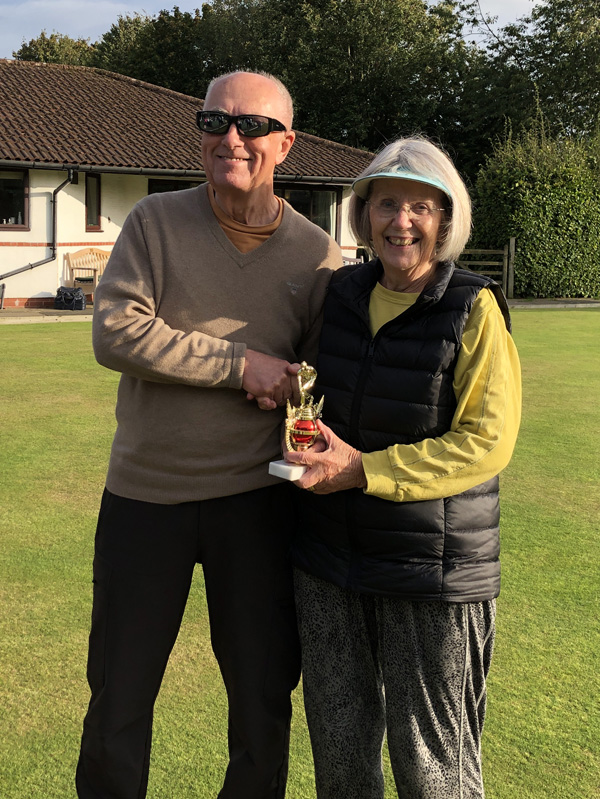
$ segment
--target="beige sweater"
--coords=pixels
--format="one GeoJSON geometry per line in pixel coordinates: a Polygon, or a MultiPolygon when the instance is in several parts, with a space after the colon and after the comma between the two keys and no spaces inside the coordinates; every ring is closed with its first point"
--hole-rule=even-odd
{"type": "Polygon", "coordinates": [[[189,190],[148,196],[135,206],[125,223],[95,295],[93,343],[98,362],[121,373],[116,412],[118,425],[112,449],[107,480],[108,490],[123,497],[166,504],[225,496],[259,488],[275,482],[268,474],[268,461],[280,456],[280,429],[284,410],[261,411],[255,402],[248,401],[241,387],[246,347],[293,362],[315,359],[322,304],[331,273],[341,265],[341,252],[330,237],[286,204],[280,227],[264,244],[248,254],[240,253],[227,238],[211,211],[206,185],[189,190]]]}

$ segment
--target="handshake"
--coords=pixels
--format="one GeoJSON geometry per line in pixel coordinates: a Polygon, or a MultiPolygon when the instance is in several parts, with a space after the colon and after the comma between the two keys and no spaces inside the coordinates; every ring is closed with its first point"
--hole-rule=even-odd
{"type": "Polygon", "coordinates": [[[292,364],[285,360],[264,354],[247,348],[242,383],[242,388],[246,391],[248,400],[256,400],[259,407],[263,410],[272,410],[285,404],[288,399],[294,406],[300,402],[300,396],[297,375],[300,368],[299,362],[292,364]]]}

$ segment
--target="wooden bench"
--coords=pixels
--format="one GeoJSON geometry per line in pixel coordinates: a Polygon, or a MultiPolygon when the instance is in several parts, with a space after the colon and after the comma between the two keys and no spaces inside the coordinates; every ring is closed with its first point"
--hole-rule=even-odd
{"type": "Polygon", "coordinates": [[[86,295],[91,295],[92,302],[94,292],[105,268],[110,255],[110,251],[92,247],[65,254],[65,262],[68,285],[76,287],[80,286],[86,295]]]}

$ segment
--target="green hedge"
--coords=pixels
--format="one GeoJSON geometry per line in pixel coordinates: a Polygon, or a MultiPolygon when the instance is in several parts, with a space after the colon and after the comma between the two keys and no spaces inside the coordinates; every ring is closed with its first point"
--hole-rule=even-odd
{"type": "Polygon", "coordinates": [[[474,235],[470,246],[493,248],[503,246],[513,235],[517,241],[515,264],[515,295],[527,297],[600,297],[600,173],[597,156],[600,149],[599,139],[584,141],[567,138],[554,140],[547,137],[542,124],[517,138],[510,136],[497,146],[478,175],[474,199],[474,235]]]}

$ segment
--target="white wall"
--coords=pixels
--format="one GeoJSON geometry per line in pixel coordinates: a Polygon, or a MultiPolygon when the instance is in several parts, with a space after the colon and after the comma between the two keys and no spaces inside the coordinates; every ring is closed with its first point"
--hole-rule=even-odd
{"type": "MultiPolygon", "coordinates": [[[[55,261],[5,279],[5,299],[54,297],[58,286],[65,281],[64,254],[92,246],[110,250],[118,235],[126,216],[136,202],[147,194],[148,177],[111,174],[103,174],[101,180],[101,208],[102,232],[86,232],[85,205],[85,174],[80,172],[78,185],[69,184],[57,194],[58,221],[57,228],[57,257],[55,261]]],[[[52,237],[52,192],[68,177],[66,172],[47,170],[29,170],[29,211],[30,231],[0,230],[0,275],[48,257],[50,253],[49,243],[52,237]]]]}

